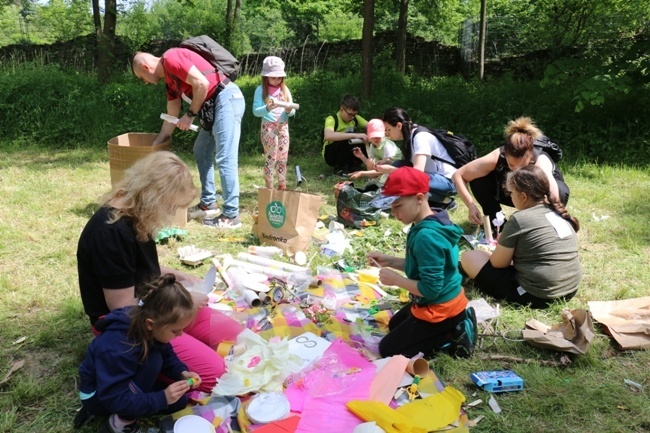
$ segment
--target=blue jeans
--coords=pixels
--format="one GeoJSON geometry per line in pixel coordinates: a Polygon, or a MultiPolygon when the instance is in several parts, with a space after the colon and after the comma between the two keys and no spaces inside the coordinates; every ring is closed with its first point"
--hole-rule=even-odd
{"type": "Polygon", "coordinates": [[[434,174],[427,173],[430,179],[429,184],[429,194],[430,192],[429,200],[437,202],[443,202],[445,198],[453,196],[457,193],[455,186],[452,181],[441,174],[436,173],[434,174]]]}
{"type": "Polygon", "coordinates": [[[214,166],[217,165],[224,200],[223,207],[223,215],[229,218],[236,218],[239,214],[239,194],[238,157],[239,144],[241,133],[241,122],[245,109],[245,101],[240,89],[235,83],[229,83],[217,96],[215,110],[215,121],[211,132],[201,129],[195,142],[193,150],[198,168],[201,185],[201,202],[206,205],[210,205],[216,201],[216,194],[214,176],[214,166]]]}

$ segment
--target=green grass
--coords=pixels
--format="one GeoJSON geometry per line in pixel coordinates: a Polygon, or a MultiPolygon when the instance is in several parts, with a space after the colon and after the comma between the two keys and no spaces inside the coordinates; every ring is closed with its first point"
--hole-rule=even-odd
{"type": "MultiPolygon", "coordinates": [[[[76,391],[78,366],[91,335],[78,293],[75,252],[78,234],[96,207],[96,199],[110,187],[108,158],[105,149],[50,150],[33,147],[0,153],[0,323],[0,380],[15,361],[25,360],[25,366],[0,387],[0,432],[70,432],[72,418],[79,405],[76,391]],[[25,342],[13,343],[25,336],[25,342]]],[[[565,368],[545,366],[539,361],[560,360],[557,353],[532,347],[518,340],[525,321],[534,318],[550,325],[558,321],[563,304],[556,304],[544,312],[502,306],[499,328],[508,338],[487,339],[471,360],[461,360],[441,356],[432,363],[444,381],[462,391],[470,402],[478,398],[488,401],[489,395],[474,388],[467,377],[472,371],[511,368],[525,379],[525,391],[496,396],[503,412],[495,416],[485,403],[468,410],[470,418],[485,415],[475,431],[488,432],[646,432],[650,430],[649,351],[617,352],[608,338],[599,332],[586,356],[571,356],[572,364],[565,368]],[[484,359],[492,355],[504,355],[529,359],[529,363],[509,363],[484,359]],[[645,385],[641,391],[627,387],[622,380],[628,379],[645,385]]],[[[582,164],[563,166],[572,193],[569,209],[581,220],[580,252],[585,274],[579,294],[565,306],[587,308],[587,301],[631,298],[650,295],[650,203],[650,169],[582,164]],[[592,215],[611,217],[597,223],[592,215]]],[[[243,229],[225,233],[191,222],[185,239],[158,246],[162,264],[181,268],[175,251],[179,246],[192,244],[222,253],[236,253],[255,240],[249,235],[256,198],[255,185],[262,185],[262,156],[242,156],[240,168],[243,229]]],[[[307,180],[302,189],[322,196],[326,200],[321,213],[334,214],[332,187],[339,180],[327,175],[319,158],[306,155],[289,159],[292,165],[299,164],[307,180]]],[[[369,244],[392,247],[382,236],[387,227],[398,237],[392,248],[402,253],[401,224],[390,218],[379,227],[366,229],[355,244],[363,246],[348,257],[357,261],[369,244]]],[[[451,218],[467,229],[466,210],[462,205],[451,218]]],[[[198,180],[192,155],[182,154],[198,180]]],[[[208,264],[187,271],[201,276],[207,271],[208,264]]],[[[311,265],[326,264],[328,260],[318,255],[311,265]]],[[[83,433],[96,431],[96,424],[84,429],[83,433]]],[[[470,297],[481,296],[470,290],[470,297]]]]}

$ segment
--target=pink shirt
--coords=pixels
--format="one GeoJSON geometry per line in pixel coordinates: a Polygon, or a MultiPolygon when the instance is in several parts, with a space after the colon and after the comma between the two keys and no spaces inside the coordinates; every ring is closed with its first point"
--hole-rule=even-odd
{"type": "Polygon", "coordinates": [[[192,87],[186,82],[188,73],[192,66],[196,66],[201,73],[206,72],[205,75],[209,82],[209,86],[206,100],[211,97],[215,89],[221,80],[220,75],[210,63],[198,54],[190,50],[182,48],[173,48],[166,51],[162,57],[165,72],[164,76],[167,89],[167,100],[172,100],[180,98],[184,94],[191,98],[192,96],[192,87]],[[208,73],[205,71],[216,71],[208,73]]]}

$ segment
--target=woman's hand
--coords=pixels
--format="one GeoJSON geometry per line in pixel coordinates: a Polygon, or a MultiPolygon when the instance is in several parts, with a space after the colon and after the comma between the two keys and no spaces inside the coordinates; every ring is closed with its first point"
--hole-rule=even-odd
{"type": "Polygon", "coordinates": [[[199,309],[203,308],[208,306],[208,296],[204,294],[192,291],[190,293],[194,302],[195,306],[199,309]]]}
{"type": "Polygon", "coordinates": [[[389,174],[396,169],[393,165],[387,164],[376,164],[375,166],[375,170],[380,173],[385,174],[389,174]]]}
{"type": "Polygon", "coordinates": [[[478,208],[475,203],[471,203],[468,207],[468,217],[469,221],[475,224],[481,225],[482,223],[482,214],[478,208]]]}
{"type": "Polygon", "coordinates": [[[352,173],[349,175],[350,179],[358,179],[362,177],[362,173],[361,171],[357,171],[357,172],[352,173]]]}

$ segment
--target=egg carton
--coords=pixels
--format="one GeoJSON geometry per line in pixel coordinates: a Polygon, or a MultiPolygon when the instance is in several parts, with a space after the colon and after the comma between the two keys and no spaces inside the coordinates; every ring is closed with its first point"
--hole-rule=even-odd
{"type": "Polygon", "coordinates": [[[192,245],[182,247],[177,249],[181,262],[191,266],[197,266],[201,264],[205,259],[213,256],[214,254],[207,250],[198,248],[192,245]]]}

